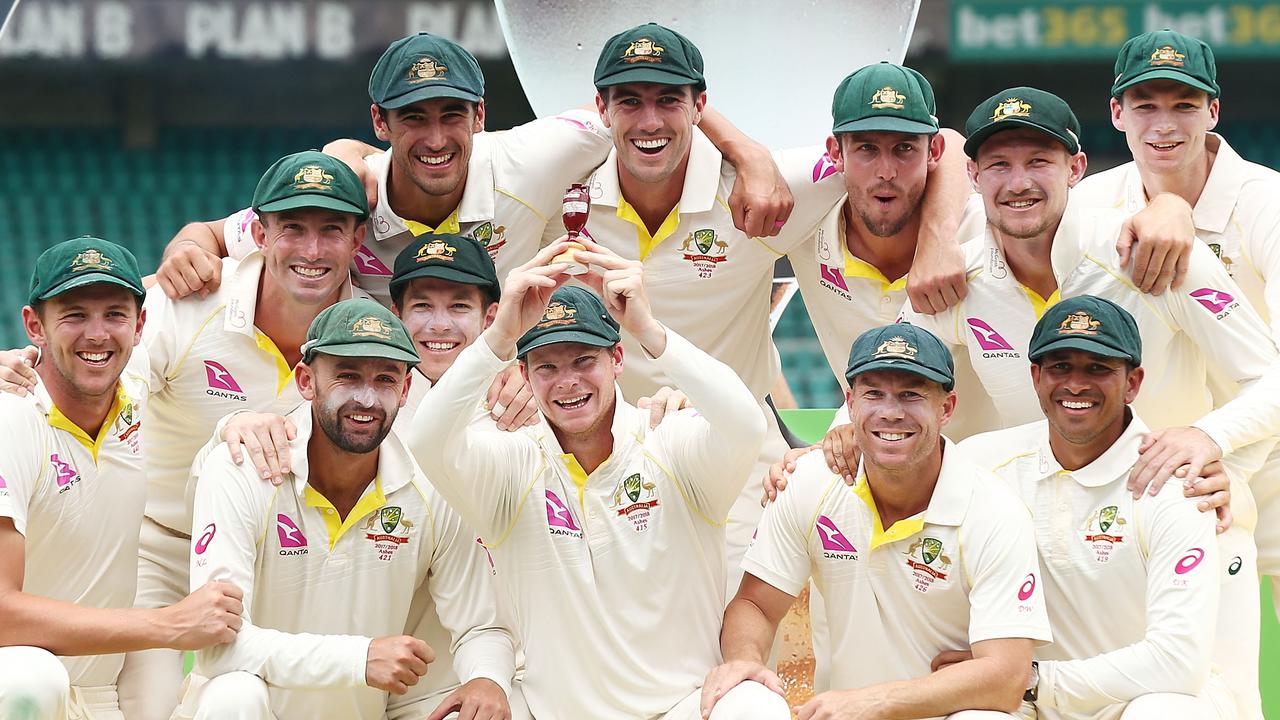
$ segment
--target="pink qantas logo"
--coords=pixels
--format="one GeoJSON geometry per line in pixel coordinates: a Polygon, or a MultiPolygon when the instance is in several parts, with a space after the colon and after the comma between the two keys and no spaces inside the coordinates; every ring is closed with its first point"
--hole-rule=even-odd
{"type": "Polygon", "coordinates": [[[369,276],[374,276],[389,277],[393,275],[392,271],[366,247],[362,245],[358,250],[354,258],[354,262],[357,272],[362,275],[369,276]]]}
{"type": "Polygon", "coordinates": [[[1013,351],[1012,347],[1001,335],[982,319],[970,316],[967,320],[968,326],[978,342],[981,349],[989,351],[1006,350],[1013,351]]]}
{"type": "Polygon", "coordinates": [[[0,476],[0,489],[4,489],[7,488],[7,484],[3,476],[0,476]]]}
{"type": "Polygon", "coordinates": [[[243,391],[229,371],[223,365],[218,362],[210,360],[204,360],[206,372],[208,387],[238,393],[243,393],[243,391]]]}
{"type": "Polygon", "coordinates": [[[828,177],[836,172],[836,168],[833,160],[828,153],[824,153],[814,166],[812,172],[812,182],[816,183],[828,177]]]}
{"type": "Polygon", "coordinates": [[[307,540],[301,531],[291,518],[284,514],[277,514],[276,523],[276,527],[279,541],[281,548],[296,548],[307,547],[307,540]]]}
{"type": "Polygon", "coordinates": [[[546,511],[548,524],[553,527],[559,527],[578,532],[582,531],[576,524],[568,507],[550,490],[546,490],[546,511]]]}
{"type": "Polygon", "coordinates": [[[838,288],[847,292],[848,286],[842,273],[839,269],[825,264],[820,264],[820,277],[838,288]]]}
{"type": "Polygon", "coordinates": [[[1214,313],[1218,313],[1222,311],[1231,303],[1236,299],[1228,293],[1207,287],[1203,287],[1188,294],[1194,299],[1207,309],[1214,313]]]}
{"type": "Polygon", "coordinates": [[[856,553],[856,550],[834,523],[826,515],[820,515],[816,522],[816,528],[820,535],[821,544],[825,550],[836,552],[856,553]]]}
{"type": "Polygon", "coordinates": [[[69,484],[79,473],[55,453],[50,456],[50,461],[56,474],[56,483],[58,487],[63,487],[69,484]]]}

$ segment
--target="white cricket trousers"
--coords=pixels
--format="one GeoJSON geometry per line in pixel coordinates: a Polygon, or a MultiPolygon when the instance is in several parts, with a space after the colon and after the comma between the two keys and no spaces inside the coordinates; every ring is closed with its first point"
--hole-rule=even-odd
{"type": "MultiPolygon", "coordinates": [[[[761,684],[753,681],[746,681],[731,689],[713,708],[710,720],[790,720],[791,713],[784,698],[761,684]]],[[[946,716],[947,720],[1017,720],[1018,716],[1002,712],[982,710],[965,710],[946,716]]],[[[672,717],[669,713],[667,719],[672,717]]]]}
{"type": "Polygon", "coordinates": [[[125,720],[119,708],[115,686],[83,687],[71,685],[65,666],[55,655],[41,648],[21,646],[0,648],[0,717],[4,720],[125,720]]]}

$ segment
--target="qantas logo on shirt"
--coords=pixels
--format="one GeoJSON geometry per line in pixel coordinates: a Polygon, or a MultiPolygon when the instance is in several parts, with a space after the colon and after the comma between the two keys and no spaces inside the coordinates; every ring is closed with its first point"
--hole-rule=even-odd
{"type": "Polygon", "coordinates": [[[59,488],[59,494],[65,492],[73,485],[80,481],[80,476],[77,470],[69,464],[61,459],[57,453],[53,453],[50,457],[50,462],[56,483],[59,488]]]}
{"type": "Polygon", "coordinates": [[[556,535],[565,535],[578,538],[582,538],[582,532],[575,522],[569,509],[553,491],[545,490],[547,520],[551,534],[556,535]]]}
{"type": "Polygon", "coordinates": [[[821,543],[824,550],[824,557],[832,559],[849,560],[857,560],[857,550],[834,523],[826,515],[820,515],[815,523],[815,527],[819,534],[821,543]]]}
{"type": "Polygon", "coordinates": [[[982,356],[989,359],[994,358],[1017,358],[1021,355],[993,328],[981,318],[971,317],[966,319],[968,326],[983,352],[982,356]]]}
{"type": "Polygon", "coordinates": [[[393,275],[392,271],[366,247],[362,245],[353,258],[357,273],[366,276],[389,277],[393,275]]]}
{"type": "Polygon", "coordinates": [[[828,153],[824,153],[814,166],[812,172],[812,180],[815,184],[837,172],[836,171],[835,163],[828,153]]]}
{"type": "Polygon", "coordinates": [[[829,289],[834,291],[846,300],[851,300],[848,286],[841,269],[824,264],[820,264],[820,278],[821,284],[829,289]]]}
{"type": "Polygon", "coordinates": [[[229,371],[220,362],[205,359],[204,363],[208,387],[206,391],[207,395],[242,401],[247,401],[247,397],[238,383],[229,371]]]}
{"type": "Polygon", "coordinates": [[[294,555],[306,555],[308,543],[306,537],[291,518],[284,514],[277,514],[276,521],[276,527],[280,548],[279,555],[283,556],[294,555]]]}
{"type": "Polygon", "coordinates": [[[1217,319],[1221,320],[1228,316],[1239,305],[1231,294],[1208,287],[1204,287],[1191,292],[1189,296],[1194,299],[1205,308],[1215,315],[1217,319]]]}

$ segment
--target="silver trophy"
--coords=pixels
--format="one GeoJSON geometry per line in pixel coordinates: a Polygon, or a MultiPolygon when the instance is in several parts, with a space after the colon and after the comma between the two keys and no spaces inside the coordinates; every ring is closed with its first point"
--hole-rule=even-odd
{"type": "Polygon", "coordinates": [[[909,43],[919,7],[919,0],[798,0],[786,4],[777,0],[685,1],[656,0],[644,6],[597,0],[497,0],[497,10],[510,54],[532,108],[539,117],[581,105],[594,95],[592,76],[599,51],[607,38],[629,27],[653,20],[688,36],[704,54],[709,101],[743,131],[770,147],[780,148],[819,143],[830,133],[830,101],[840,79],[861,66],[881,61],[901,63],[909,43]]]}

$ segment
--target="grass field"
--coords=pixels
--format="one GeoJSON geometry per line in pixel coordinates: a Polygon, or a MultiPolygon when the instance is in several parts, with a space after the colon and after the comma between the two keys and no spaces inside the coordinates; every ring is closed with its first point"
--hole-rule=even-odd
{"type": "MultiPolygon", "coordinates": [[[[1280,626],[1273,608],[1269,584],[1262,589],[1262,649],[1260,655],[1260,679],[1265,717],[1274,720],[1280,720],[1280,626]]],[[[788,427],[798,436],[811,442],[822,436],[829,424],[834,411],[828,410],[783,410],[781,414],[788,427]]]]}

